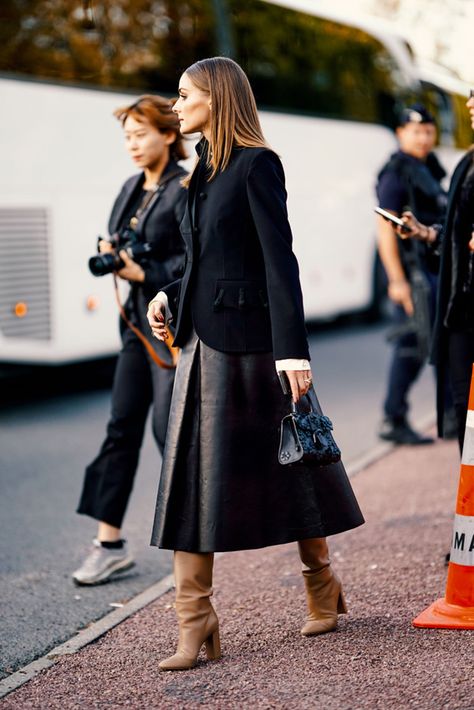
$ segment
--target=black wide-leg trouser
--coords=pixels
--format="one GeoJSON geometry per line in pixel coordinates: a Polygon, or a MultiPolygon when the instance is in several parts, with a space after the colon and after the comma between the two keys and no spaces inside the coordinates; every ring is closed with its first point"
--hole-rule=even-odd
{"type": "MultiPolygon", "coordinates": [[[[133,485],[149,409],[153,405],[153,434],[161,453],[164,447],[174,376],[174,371],[161,368],[151,360],[141,343],[130,330],[125,330],[122,335],[123,345],[119,355],[114,376],[110,419],[107,425],[107,433],[98,455],[86,469],[82,492],[77,512],[117,527],[121,527],[133,485]]],[[[162,359],[170,359],[165,345],[157,341],[153,344],[162,359]]]]}

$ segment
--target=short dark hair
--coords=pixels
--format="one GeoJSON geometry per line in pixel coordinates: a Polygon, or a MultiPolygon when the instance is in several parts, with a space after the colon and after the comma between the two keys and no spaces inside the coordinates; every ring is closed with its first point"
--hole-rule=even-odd
{"type": "Polygon", "coordinates": [[[170,156],[176,160],[182,160],[187,158],[182,136],[179,129],[179,121],[177,116],[173,111],[173,105],[177,99],[168,99],[158,95],[150,95],[146,94],[141,96],[133,103],[127,106],[116,109],[113,113],[123,125],[129,115],[139,121],[148,121],[154,128],[163,133],[169,131],[175,134],[175,141],[169,146],[170,150],[170,156]]]}

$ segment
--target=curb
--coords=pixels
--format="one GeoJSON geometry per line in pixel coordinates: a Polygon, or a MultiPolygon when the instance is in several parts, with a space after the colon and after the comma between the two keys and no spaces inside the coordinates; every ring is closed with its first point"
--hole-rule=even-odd
{"type": "MultiPolygon", "coordinates": [[[[134,597],[121,608],[114,610],[75,635],[67,641],[57,646],[41,657],[27,665],[0,681],[0,699],[17,689],[35,677],[42,671],[51,667],[62,657],[73,654],[96,640],[138,611],[155,601],[174,587],[174,576],[170,574],[134,597]]],[[[394,444],[388,442],[377,445],[366,453],[354,460],[346,468],[349,478],[353,478],[359,473],[389,453],[396,448],[394,444]]],[[[433,427],[433,414],[416,422],[417,428],[423,431],[433,427]]],[[[226,553],[216,553],[217,558],[226,553]]]]}
{"type": "Polygon", "coordinates": [[[133,598],[122,607],[111,612],[85,629],[78,632],[74,637],[52,649],[46,654],[15,672],[0,682],[0,699],[30,680],[44,670],[54,665],[58,659],[64,656],[73,654],[94,641],[135,613],[168,592],[174,585],[174,579],[172,573],[133,598]]]}
{"type": "MultiPolygon", "coordinates": [[[[368,451],[352,461],[346,468],[349,478],[352,478],[366,468],[395,449],[396,445],[390,442],[381,442],[368,451]]],[[[419,419],[415,423],[415,429],[423,432],[431,429],[436,423],[432,414],[419,419]]]]}

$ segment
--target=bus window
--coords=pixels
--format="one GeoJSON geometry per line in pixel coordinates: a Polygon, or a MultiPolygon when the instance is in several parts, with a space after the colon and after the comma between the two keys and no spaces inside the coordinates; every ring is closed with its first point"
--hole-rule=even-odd
{"type": "Polygon", "coordinates": [[[438,139],[440,144],[450,146],[454,145],[454,138],[455,118],[451,96],[439,88],[427,82],[422,82],[422,102],[426,107],[434,116],[436,120],[438,131],[438,139]]]}
{"type": "Polygon", "coordinates": [[[65,0],[54,2],[47,0],[31,0],[26,4],[3,0],[0,9],[0,71],[74,83],[78,82],[118,89],[145,90],[175,93],[181,71],[197,59],[216,54],[214,14],[210,0],[125,0],[120,3],[91,3],[94,26],[90,21],[90,12],[85,17],[82,0],[65,0]]]}
{"type": "Polygon", "coordinates": [[[455,120],[454,129],[454,138],[456,147],[466,149],[472,144],[472,130],[470,122],[467,118],[466,105],[468,96],[463,96],[459,94],[453,94],[452,96],[455,120]]]}
{"type": "Polygon", "coordinates": [[[472,130],[468,119],[465,104],[468,97],[451,91],[447,90],[428,81],[422,81],[422,95],[421,100],[436,118],[439,134],[439,143],[444,146],[451,146],[460,149],[468,149],[472,139],[472,130]]]}
{"type": "Polygon", "coordinates": [[[394,60],[382,44],[364,31],[321,18],[253,0],[228,0],[232,15],[237,58],[247,72],[260,105],[274,109],[296,111],[334,118],[394,125],[395,97],[401,92],[394,60]]]}
{"type": "Polygon", "coordinates": [[[55,3],[48,0],[32,0],[20,10],[16,2],[7,0],[2,4],[0,30],[0,70],[75,83],[82,82],[118,89],[175,93],[181,70],[198,59],[217,54],[227,46],[248,73],[259,104],[271,108],[337,118],[393,125],[394,108],[401,88],[394,59],[384,46],[372,36],[359,29],[256,0],[227,0],[228,12],[218,11],[220,0],[126,0],[118,4],[91,2],[85,9],[81,0],[67,0],[55,3]]]}

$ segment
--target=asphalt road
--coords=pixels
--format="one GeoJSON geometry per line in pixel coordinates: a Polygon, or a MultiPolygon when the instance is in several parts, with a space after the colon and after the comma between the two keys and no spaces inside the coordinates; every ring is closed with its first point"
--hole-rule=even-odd
{"type": "MultiPolygon", "coordinates": [[[[123,603],[171,571],[171,553],[149,547],[149,537],[158,480],[160,461],[148,428],[135,488],[124,529],[137,561],[136,568],[116,582],[93,588],[77,588],[71,582],[70,573],[81,561],[95,532],[95,522],[74,513],[82,482],[84,467],[95,455],[102,440],[109,407],[110,367],[51,370],[43,369],[9,375],[3,370],[0,385],[2,400],[0,408],[0,556],[2,613],[0,619],[1,658],[0,678],[14,671],[73,635],[77,631],[112,610],[111,604],[123,603]]],[[[383,337],[383,327],[379,325],[320,330],[313,333],[310,340],[315,384],[324,409],[334,422],[336,438],[343,451],[345,461],[349,463],[377,445],[376,428],[379,419],[389,353],[383,337]]],[[[434,410],[434,386],[431,368],[426,369],[413,391],[413,421],[425,420],[434,410]]]]}

